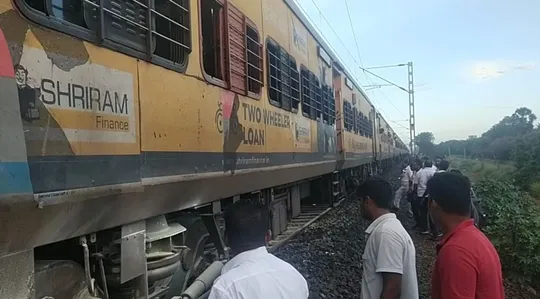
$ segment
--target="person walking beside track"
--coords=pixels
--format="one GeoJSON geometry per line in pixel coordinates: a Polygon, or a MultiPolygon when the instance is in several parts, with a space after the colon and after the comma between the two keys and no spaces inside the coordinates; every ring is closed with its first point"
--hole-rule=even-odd
{"type": "Polygon", "coordinates": [[[432,274],[432,299],[505,299],[500,259],[494,246],[484,234],[475,226],[470,216],[471,201],[470,194],[471,187],[470,182],[466,177],[457,173],[448,172],[436,174],[428,183],[429,193],[429,211],[435,221],[443,231],[443,239],[436,245],[437,257],[432,274]]]}
{"type": "Polygon", "coordinates": [[[424,166],[417,174],[418,178],[417,195],[417,205],[419,210],[419,223],[418,224],[422,230],[421,234],[429,234],[428,225],[429,218],[428,215],[427,190],[428,192],[427,184],[430,179],[434,176],[435,172],[431,160],[424,161],[424,166]]]}
{"type": "Polygon", "coordinates": [[[222,268],[221,275],[214,283],[208,299],[240,299],[244,298],[273,299],[307,299],[309,295],[307,282],[301,274],[290,264],[267,252],[266,244],[269,239],[269,212],[265,206],[258,204],[237,202],[225,211],[225,236],[231,251],[235,256],[222,268]]]}
{"type": "Polygon", "coordinates": [[[408,192],[410,187],[411,187],[412,177],[413,173],[411,169],[410,165],[407,161],[403,163],[403,168],[402,173],[400,179],[401,183],[400,188],[396,191],[393,204],[393,208],[398,211],[400,207],[400,203],[402,199],[408,192]]]}
{"type": "Polygon", "coordinates": [[[366,230],[367,240],[362,258],[363,264],[361,299],[384,299],[388,298],[397,299],[415,299],[419,298],[416,269],[415,250],[414,244],[408,233],[394,214],[389,211],[392,205],[392,188],[390,183],[381,178],[373,177],[363,182],[357,189],[357,195],[362,204],[362,216],[372,222],[366,230]]]}
{"type": "Polygon", "coordinates": [[[422,161],[417,159],[412,164],[413,175],[412,176],[412,187],[409,189],[408,200],[410,204],[410,212],[414,218],[415,224],[415,229],[420,229],[420,207],[417,195],[418,181],[418,172],[421,170],[423,163],[422,161]]]}

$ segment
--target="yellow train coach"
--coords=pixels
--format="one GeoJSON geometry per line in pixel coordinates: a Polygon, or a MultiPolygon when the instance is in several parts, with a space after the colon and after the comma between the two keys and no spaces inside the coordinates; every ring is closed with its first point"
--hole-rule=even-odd
{"type": "Polygon", "coordinates": [[[183,291],[201,263],[194,263],[212,243],[218,257],[227,256],[221,235],[220,213],[227,204],[245,198],[266,203],[272,211],[272,230],[275,236],[284,231],[288,222],[299,214],[305,204],[330,205],[346,195],[352,178],[361,178],[406,154],[407,150],[330,47],[307,20],[293,0],[0,0],[0,272],[14,274],[0,277],[0,298],[57,298],[52,293],[87,290],[89,298],[130,298],[168,298],[183,291]],[[156,265],[150,244],[168,239],[170,255],[177,259],[156,265]],[[49,280],[60,272],[83,282],[63,288],[49,280]],[[183,287],[170,286],[171,276],[182,275],[183,287]],[[35,287],[28,287],[27,277],[34,277],[35,287]]]}

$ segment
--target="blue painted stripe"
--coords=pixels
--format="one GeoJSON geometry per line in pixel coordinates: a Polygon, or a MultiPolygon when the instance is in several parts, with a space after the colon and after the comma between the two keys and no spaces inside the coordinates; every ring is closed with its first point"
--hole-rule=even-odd
{"type": "Polygon", "coordinates": [[[32,186],[30,179],[29,168],[27,162],[0,162],[0,194],[25,193],[33,193],[32,186]]]}

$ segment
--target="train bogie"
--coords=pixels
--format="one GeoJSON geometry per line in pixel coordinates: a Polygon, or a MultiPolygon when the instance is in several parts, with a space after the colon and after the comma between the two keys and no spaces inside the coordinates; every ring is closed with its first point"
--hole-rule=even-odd
{"type": "MultiPolygon", "coordinates": [[[[381,161],[391,161],[407,152],[347,70],[291,0],[171,0],[164,2],[65,0],[61,7],[48,1],[0,0],[0,198],[0,272],[13,274],[12,284],[0,276],[0,298],[26,298],[34,289],[21,287],[35,282],[35,296],[59,298],[135,298],[148,295],[164,299],[185,291],[195,276],[213,278],[220,268],[219,260],[228,258],[219,216],[227,205],[241,198],[265,202],[273,212],[271,227],[275,237],[284,231],[289,221],[300,214],[303,204],[331,206],[350,193],[362,178],[377,171],[381,161]],[[59,292],[58,283],[68,286],[59,292]],[[65,277],[51,283],[51,277],[65,277]]],[[[189,291],[200,292],[196,284],[189,291]]]]}

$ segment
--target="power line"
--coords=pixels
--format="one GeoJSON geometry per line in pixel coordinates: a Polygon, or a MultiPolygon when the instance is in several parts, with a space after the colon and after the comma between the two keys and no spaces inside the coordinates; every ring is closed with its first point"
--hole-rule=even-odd
{"type": "MultiPolygon", "coordinates": [[[[350,10],[348,4],[348,0],[344,0],[346,8],[350,26],[352,31],[353,37],[355,44],[357,52],[358,58],[360,61],[360,68],[362,69],[363,73],[367,80],[371,82],[371,85],[375,83],[366,75],[366,71],[367,72],[387,82],[391,85],[396,86],[401,89],[403,89],[397,85],[369,71],[367,71],[367,69],[363,67],[363,64],[357,39],[354,26],[352,20],[350,10]]],[[[386,95],[383,91],[379,90],[381,94],[396,110],[399,113],[404,116],[403,112],[400,111],[386,95]]],[[[323,13],[319,11],[321,14],[323,13]]]]}
{"type": "MultiPolygon", "coordinates": [[[[334,34],[345,50],[347,52],[359,69],[363,70],[364,69],[358,62],[349,50],[345,44],[331,25],[324,15],[319,7],[314,0],[311,0],[315,7],[319,13],[320,17],[325,21],[330,29],[334,34]]],[[[329,47],[336,53],[338,52],[332,45],[325,36],[320,29],[309,15],[302,5],[295,0],[296,3],[301,10],[308,19],[313,25],[320,33],[321,37],[325,40],[329,47]]],[[[380,108],[378,109],[385,119],[387,118],[384,112],[380,103],[376,97],[374,99],[380,108]]],[[[373,81],[364,73],[366,80],[371,82],[373,85],[373,81]]],[[[351,72],[355,77],[355,79],[360,83],[359,79],[355,73],[351,72]]],[[[345,65],[342,66],[347,69],[345,65]]]]}
{"type": "MultiPolygon", "coordinates": [[[[352,20],[350,12],[348,5],[348,1],[346,0],[344,0],[348,16],[349,21],[353,35],[353,37],[355,44],[359,60],[360,60],[360,64],[363,68],[363,64],[362,59],[360,53],[359,47],[356,36],[355,31],[352,20]]],[[[367,75],[366,78],[367,80],[367,75]]],[[[364,74],[365,76],[365,73],[364,74]]]]}
{"type": "Polygon", "coordinates": [[[407,130],[408,130],[410,129],[402,125],[395,121],[391,120],[389,120],[389,121],[394,123],[399,126],[407,130]]]}
{"type": "Polygon", "coordinates": [[[378,90],[383,96],[396,110],[397,111],[403,116],[406,117],[404,113],[395,106],[392,101],[390,101],[388,97],[379,89],[378,90]]]}
{"type": "MultiPolygon", "coordinates": [[[[398,85],[364,68],[362,63],[357,61],[349,50],[348,48],[332,26],[320,8],[314,0],[311,1],[319,13],[320,17],[325,21],[330,29],[334,34],[345,50],[359,69],[362,70],[367,81],[368,81],[374,86],[374,82],[365,74],[366,72],[400,89],[407,91],[398,85]]],[[[325,40],[330,48],[336,53],[339,53],[332,45],[324,35],[321,30],[311,18],[304,8],[296,1],[295,1],[300,9],[304,12],[305,15],[317,30],[321,33],[321,37],[325,40]]],[[[348,5],[347,0],[345,0],[346,4],[347,12],[349,16],[349,21],[352,29],[359,60],[361,61],[361,57],[353,25],[352,24],[352,19],[350,16],[350,10],[348,9],[348,5]]],[[[383,117],[386,119],[390,119],[385,115],[381,104],[376,97],[374,99],[378,104],[380,108],[378,109],[383,117]]],[[[381,90],[381,93],[386,99],[400,114],[404,115],[388,98],[381,90]]],[[[360,81],[355,74],[355,78],[359,83],[360,81]]],[[[347,68],[346,65],[342,67],[347,68]]]]}

